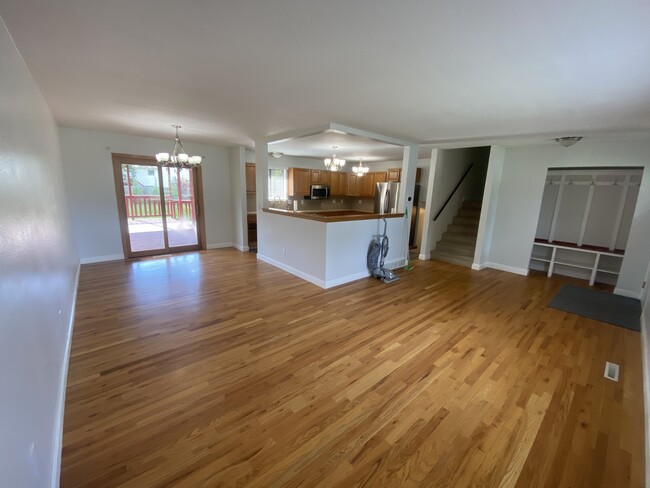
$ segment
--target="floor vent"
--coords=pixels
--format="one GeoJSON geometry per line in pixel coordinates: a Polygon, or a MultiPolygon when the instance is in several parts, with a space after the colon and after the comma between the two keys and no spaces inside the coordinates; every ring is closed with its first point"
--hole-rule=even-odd
{"type": "Polygon", "coordinates": [[[617,364],[609,362],[606,362],[604,376],[605,378],[618,382],[619,380],[619,376],[620,366],[617,364]]]}

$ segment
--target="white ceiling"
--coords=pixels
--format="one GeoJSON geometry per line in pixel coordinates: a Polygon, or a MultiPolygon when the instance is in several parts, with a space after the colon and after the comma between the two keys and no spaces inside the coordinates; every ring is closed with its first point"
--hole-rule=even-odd
{"type": "Polygon", "coordinates": [[[289,130],[335,122],[414,141],[499,140],[502,136],[650,132],[650,4],[647,0],[613,2],[606,0],[494,0],[490,2],[425,0],[399,2],[392,0],[221,0],[137,0],[0,0],[0,13],[58,121],[61,125],[171,138],[173,122],[183,124],[182,138],[201,142],[251,144],[254,139],[289,130]]]}
{"type": "Polygon", "coordinates": [[[313,135],[289,140],[269,145],[269,152],[280,152],[286,155],[319,158],[332,157],[332,146],[338,146],[336,153],[337,157],[349,160],[355,161],[362,157],[364,161],[402,160],[403,154],[403,146],[399,146],[376,141],[363,137],[328,131],[313,135]]]}

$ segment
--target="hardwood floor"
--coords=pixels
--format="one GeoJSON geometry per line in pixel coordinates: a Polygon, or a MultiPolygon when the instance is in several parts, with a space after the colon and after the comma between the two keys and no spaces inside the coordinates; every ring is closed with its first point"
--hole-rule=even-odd
{"type": "Polygon", "coordinates": [[[445,263],[414,261],[415,270],[399,272],[403,279],[388,285],[369,279],[325,291],[255,259],[255,255],[231,250],[217,250],[134,262],[87,265],[82,268],[67,390],[61,487],[233,486],[272,487],[316,486],[531,487],[643,487],[644,435],[640,334],[545,307],[562,284],[577,281],[538,274],[524,277],[488,269],[478,272],[445,263]],[[619,384],[602,378],[606,359],[622,365],[619,384]]]}

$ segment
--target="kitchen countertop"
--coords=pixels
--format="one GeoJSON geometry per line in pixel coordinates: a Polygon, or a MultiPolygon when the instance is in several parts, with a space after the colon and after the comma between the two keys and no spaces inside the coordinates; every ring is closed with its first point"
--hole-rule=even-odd
{"type": "Polygon", "coordinates": [[[323,222],[337,222],[391,218],[399,218],[405,215],[402,213],[386,214],[381,214],[356,210],[316,210],[298,211],[269,208],[262,208],[263,212],[323,222]]]}

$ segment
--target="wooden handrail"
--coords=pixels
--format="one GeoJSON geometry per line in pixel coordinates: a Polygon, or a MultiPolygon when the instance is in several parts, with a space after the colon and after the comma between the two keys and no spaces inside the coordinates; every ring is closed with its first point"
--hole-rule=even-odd
{"type": "Polygon", "coordinates": [[[436,221],[437,219],[441,214],[447,205],[466,177],[472,168],[473,168],[474,164],[472,163],[467,169],[451,193],[433,219],[433,221],[436,221]]]}

